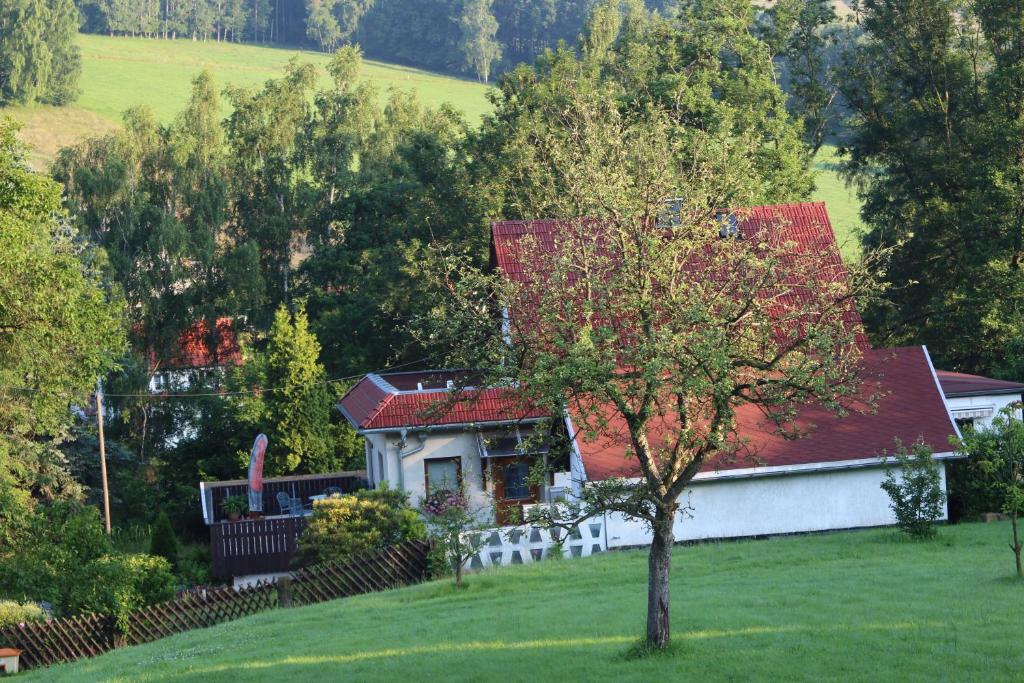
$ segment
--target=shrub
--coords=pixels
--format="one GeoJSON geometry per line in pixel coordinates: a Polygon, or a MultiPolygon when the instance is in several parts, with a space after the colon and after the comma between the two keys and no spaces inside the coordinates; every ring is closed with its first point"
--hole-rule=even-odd
{"type": "Polygon", "coordinates": [[[0,560],[0,596],[25,601],[46,601],[52,603],[60,614],[68,614],[65,605],[71,587],[77,583],[79,572],[92,561],[111,552],[110,540],[104,532],[97,509],[73,503],[55,503],[47,506],[40,506],[28,525],[27,532],[21,535],[14,551],[0,560]]]}
{"type": "Polygon", "coordinates": [[[43,620],[46,616],[44,612],[38,605],[31,603],[20,603],[16,601],[6,600],[0,600],[0,630],[8,626],[27,622],[43,620]]]}
{"type": "Polygon", "coordinates": [[[933,460],[931,448],[922,443],[916,443],[909,454],[903,445],[899,443],[896,455],[898,476],[893,470],[887,468],[885,480],[880,487],[890,496],[890,506],[896,517],[898,527],[912,537],[921,539],[933,537],[936,533],[934,523],[941,518],[944,510],[945,495],[941,487],[941,473],[939,465],[933,460]]]}
{"type": "Polygon", "coordinates": [[[70,611],[76,613],[94,612],[115,615],[121,621],[128,611],[171,599],[175,594],[176,583],[167,559],[150,555],[136,554],[132,555],[109,555],[96,559],[84,567],[70,592],[67,606],[70,611]]]}
{"type": "Polygon", "coordinates": [[[1018,520],[1024,515],[1024,422],[1018,416],[1018,412],[1023,406],[1019,401],[999,411],[987,428],[967,431],[961,440],[954,441],[958,451],[968,456],[968,463],[980,476],[980,482],[1001,511],[1010,517],[1012,534],[1010,547],[1014,554],[1017,578],[1024,578],[1024,540],[1021,536],[1018,520]]]}
{"type": "Polygon", "coordinates": [[[211,560],[210,547],[208,543],[195,543],[182,546],[179,551],[176,571],[179,584],[189,587],[201,585],[208,585],[212,582],[211,573],[211,560]]]}
{"type": "Polygon", "coordinates": [[[166,559],[172,567],[176,567],[178,562],[179,544],[169,518],[165,512],[161,510],[152,530],[149,552],[150,555],[162,557],[166,559]]]}
{"type": "Polygon", "coordinates": [[[377,491],[360,491],[355,494],[316,501],[307,527],[299,538],[297,562],[301,564],[344,560],[355,555],[406,541],[426,538],[426,530],[417,513],[409,507],[407,495],[385,488],[377,491]]]}

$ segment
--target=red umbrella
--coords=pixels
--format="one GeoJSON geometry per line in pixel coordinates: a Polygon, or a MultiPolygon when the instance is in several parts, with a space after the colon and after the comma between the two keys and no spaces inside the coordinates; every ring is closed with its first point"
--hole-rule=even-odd
{"type": "Polygon", "coordinates": [[[251,453],[248,474],[248,486],[249,508],[250,513],[263,513],[263,498],[262,494],[264,457],[268,443],[267,437],[261,433],[256,438],[251,453]]]}

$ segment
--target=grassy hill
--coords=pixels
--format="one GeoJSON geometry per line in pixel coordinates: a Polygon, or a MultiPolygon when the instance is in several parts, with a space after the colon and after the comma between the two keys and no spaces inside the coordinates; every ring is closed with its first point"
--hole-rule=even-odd
{"type": "Polygon", "coordinates": [[[467,589],[457,592],[445,581],[290,610],[279,610],[25,676],[24,681],[133,681],[470,680],[532,681],[549,680],[840,680],[847,681],[1018,680],[1024,665],[1020,629],[1024,582],[1011,580],[1012,556],[1006,547],[1008,523],[943,527],[937,542],[911,542],[884,530],[681,547],[676,550],[672,577],[675,653],[636,661],[624,656],[643,629],[645,615],[646,553],[633,551],[498,570],[469,577],[467,589]]]}
{"type": "MultiPolygon", "coordinates": [[[[82,95],[73,107],[58,108],[45,106],[19,107],[4,109],[23,123],[22,137],[34,150],[31,162],[41,170],[59,149],[87,136],[101,134],[115,129],[125,108],[141,104],[149,105],[160,119],[168,122],[182,106],[190,91],[191,81],[203,68],[211,70],[222,87],[228,84],[257,86],[269,79],[279,77],[288,61],[295,57],[322,67],[329,58],[322,53],[279,48],[183,40],[169,41],[81,34],[79,39],[83,55],[82,95]]],[[[485,96],[487,88],[476,82],[368,60],[363,65],[362,78],[376,83],[383,93],[392,88],[415,91],[421,100],[432,107],[447,102],[465,113],[469,120],[476,121],[491,108],[485,96]]],[[[819,157],[816,199],[826,201],[841,245],[847,258],[855,258],[859,250],[854,234],[860,226],[857,201],[834,172],[833,148],[825,148],[819,157]]],[[[324,71],[320,74],[326,86],[328,77],[324,71]]]]}
{"type": "MultiPolygon", "coordinates": [[[[37,149],[33,162],[40,167],[61,147],[87,135],[102,133],[116,127],[125,108],[141,104],[148,104],[162,121],[169,121],[182,106],[190,91],[191,81],[203,68],[211,70],[221,86],[229,84],[258,86],[268,79],[280,77],[287,62],[294,57],[323,67],[329,58],[324,53],[270,47],[184,40],[168,41],[80,34],[83,62],[80,99],[71,107],[57,108],[44,106],[16,107],[6,110],[26,125],[22,138],[37,149]]],[[[476,82],[368,60],[363,64],[362,77],[377,84],[382,91],[392,88],[415,91],[424,103],[434,106],[448,101],[475,122],[490,107],[485,97],[486,87],[476,82]]],[[[321,71],[324,84],[328,83],[326,72],[321,71]]]]}

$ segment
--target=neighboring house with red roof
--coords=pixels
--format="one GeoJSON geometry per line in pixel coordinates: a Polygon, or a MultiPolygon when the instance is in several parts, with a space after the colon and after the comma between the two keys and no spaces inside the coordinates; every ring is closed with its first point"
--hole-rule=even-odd
{"type": "MultiPolygon", "coordinates": [[[[994,379],[970,374],[939,370],[937,375],[953,417],[959,427],[984,427],[990,424],[993,417],[1000,411],[1014,403],[1024,400],[1024,384],[1010,381],[994,379]]],[[[1017,408],[1016,415],[1021,419],[1021,411],[1017,408]]]]}
{"type": "Polygon", "coordinates": [[[179,334],[177,350],[168,358],[161,361],[153,351],[146,353],[150,376],[149,389],[153,394],[186,389],[192,384],[194,374],[220,371],[227,367],[238,366],[243,363],[243,353],[239,344],[234,320],[225,316],[216,320],[216,334],[211,334],[210,323],[201,319],[179,334]]]}
{"type": "MultiPolygon", "coordinates": [[[[958,433],[925,347],[871,349],[862,335],[857,341],[864,351],[865,384],[878,396],[875,410],[839,418],[820,407],[805,406],[797,421],[809,434],[795,441],[775,436],[752,405],[739,408],[739,434],[746,440],[747,456],[708,465],[681,499],[690,512],[676,521],[676,540],[737,537],[888,525],[895,521],[881,485],[885,475],[885,458],[892,456],[898,439],[907,445],[921,440],[931,446],[940,463],[954,456],[948,440],[958,433]]],[[[529,436],[543,413],[526,411],[513,398],[514,388],[473,389],[455,396],[450,387],[465,385],[465,372],[435,371],[366,376],[342,399],[339,408],[366,439],[367,472],[373,486],[386,482],[411,494],[413,501],[433,490],[460,482],[481,499],[491,496],[498,501],[498,524],[507,521],[502,509],[543,502],[573,495],[590,482],[616,477],[639,480],[637,461],[626,458],[628,433],[614,415],[598,439],[585,438],[586,429],[570,411],[559,417],[572,448],[561,462],[529,436]],[[555,471],[545,486],[530,486],[526,477],[535,458],[547,458],[555,471]]],[[[736,228],[743,234],[772,229],[801,248],[823,254],[822,268],[846,277],[825,207],[821,203],[756,207],[743,211],[736,228]]],[[[520,278],[532,266],[517,241],[529,235],[531,248],[556,249],[555,221],[511,221],[492,224],[491,265],[512,278],[520,278]]],[[[579,552],[569,543],[573,555],[648,543],[649,535],[641,523],[608,513],[582,533],[579,552]]],[[[517,546],[494,535],[474,563],[484,565],[528,560],[517,546]]],[[[546,550],[522,540],[537,560],[546,550]]],[[[851,324],[860,324],[859,314],[852,308],[847,315],[851,324]]]]}

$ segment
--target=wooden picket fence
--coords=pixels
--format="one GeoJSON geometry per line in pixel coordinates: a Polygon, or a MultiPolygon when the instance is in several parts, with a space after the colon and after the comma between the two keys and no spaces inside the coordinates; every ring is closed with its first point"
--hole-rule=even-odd
{"type": "Polygon", "coordinates": [[[0,630],[0,646],[21,649],[21,669],[29,669],[96,656],[120,646],[141,644],[185,631],[212,626],[277,607],[299,606],[417,583],[427,578],[429,544],[417,541],[382,549],[342,563],[327,563],[298,570],[287,580],[262,583],[239,589],[228,587],[191,592],[178,599],[132,611],[126,617],[127,628],[122,631],[113,616],[94,614],[15,625],[0,630]]]}

